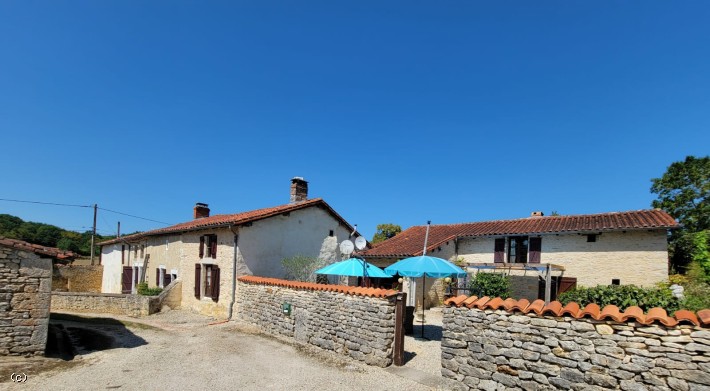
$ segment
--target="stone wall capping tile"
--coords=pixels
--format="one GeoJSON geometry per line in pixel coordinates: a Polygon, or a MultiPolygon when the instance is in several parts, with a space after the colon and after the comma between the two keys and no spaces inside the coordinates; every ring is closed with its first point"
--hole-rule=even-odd
{"type": "Polygon", "coordinates": [[[571,302],[566,305],[563,308],[560,312],[560,316],[564,316],[565,314],[569,315],[574,318],[578,318],[581,310],[579,304],[575,302],[571,302]]]}
{"type": "Polygon", "coordinates": [[[521,299],[517,301],[517,303],[511,309],[511,311],[518,309],[520,312],[527,313],[527,309],[530,305],[530,302],[526,299],[521,299]]]}
{"type": "Polygon", "coordinates": [[[499,297],[497,297],[492,299],[483,305],[482,304],[481,309],[488,309],[497,310],[501,307],[503,306],[503,299],[499,297]]]}
{"type": "Polygon", "coordinates": [[[696,326],[700,326],[700,322],[697,317],[696,314],[691,311],[687,310],[679,310],[674,313],[675,318],[679,324],[682,322],[686,322],[696,326]]]}
{"type": "Polygon", "coordinates": [[[537,299],[539,300],[534,300],[527,308],[524,312],[524,313],[528,313],[532,311],[538,315],[541,315],[545,306],[545,304],[544,300],[537,299]]]}
{"type": "Polygon", "coordinates": [[[451,305],[458,307],[460,307],[464,301],[468,299],[466,295],[461,295],[454,297],[448,299],[443,303],[448,306],[451,305]]]}
{"type": "Polygon", "coordinates": [[[667,316],[665,309],[658,307],[650,308],[646,317],[646,324],[650,325],[657,321],[668,327],[671,327],[677,325],[677,321],[673,318],[667,316]]]}
{"type": "Polygon", "coordinates": [[[474,303],[478,300],[478,296],[476,296],[474,295],[465,300],[462,304],[469,309],[473,307],[474,303]]]}
{"type": "Polygon", "coordinates": [[[593,303],[589,303],[585,307],[575,318],[579,319],[584,317],[587,316],[591,317],[592,319],[599,320],[601,314],[601,310],[598,304],[593,303]]]}
{"type": "Polygon", "coordinates": [[[615,321],[621,323],[625,321],[624,317],[617,306],[613,305],[607,305],[601,310],[598,320],[603,320],[607,318],[610,318],[615,321]]]}
{"type": "Polygon", "coordinates": [[[703,309],[705,310],[698,311],[697,314],[700,319],[701,324],[706,327],[710,327],[710,309],[703,309]]]}
{"type": "Polygon", "coordinates": [[[563,308],[561,303],[558,301],[552,301],[544,307],[541,313],[543,315],[547,314],[551,314],[556,317],[560,316],[563,308]]]}
{"type": "Polygon", "coordinates": [[[624,312],[622,316],[623,322],[627,322],[632,319],[634,319],[639,323],[646,324],[646,317],[643,312],[641,308],[637,306],[632,306],[627,308],[624,312]]]}
{"type": "Polygon", "coordinates": [[[482,310],[486,308],[484,306],[490,299],[490,297],[486,296],[484,296],[475,301],[470,308],[476,307],[477,308],[482,310]]]}
{"type": "Polygon", "coordinates": [[[503,302],[503,309],[504,307],[507,311],[511,312],[511,311],[517,303],[516,299],[508,298],[503,302]]]}
{"type": "Polygon", "coordinates": [[[295,289],[299,289],[319,291],[326,291],[343,293],[358,296],[364,296],[382,298],[386,298],[397,294],[399,292],[392,290],[344,286],[340,285],[321,284],[284,280],[273,278],[267,278],[255,276],[243,276],[238,278],[238,281],[253,284],[259,284],[285,287],[295,289]]]}

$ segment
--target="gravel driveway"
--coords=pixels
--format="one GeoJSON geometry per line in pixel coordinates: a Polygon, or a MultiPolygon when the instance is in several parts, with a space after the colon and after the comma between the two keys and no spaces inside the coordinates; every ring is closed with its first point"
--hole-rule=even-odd
{"type": "MultiPolygon", "coordinates": [[[[308,350],[264,336],[251,333],[247,329],[232,322],[213,324],[213,320],[185,311],[174,310],[140,319],[119,318],[128,325],[77,324],[70,321],[61,321],[65,327],[83,326],[112,335],[116,340],[114,346],[125,346],[80,354],[67,364],[40,371],[27,367],[28,380],[22,385],[5,382],[0,383],[0,389],[17,390],[23,389],[80,390],[112,389],[127,390],[171,389],[176,390],[212,389],[279,390],[429,390],[433,388],[413,380],[416,376],[407,377],[407,372],[398,372],[396,367],[385,369],[366,366],[343,360],[334,355],[313,354],[308,350]]],[[[411,342],[411,337],[406,337],[405,350],[412,351],[408,365],[411,371],[437,376],[440,354],[431,355],[425,345],[433,341],[411,342]],[[435,358],[435,365],[427,362],[435,358]]]]}

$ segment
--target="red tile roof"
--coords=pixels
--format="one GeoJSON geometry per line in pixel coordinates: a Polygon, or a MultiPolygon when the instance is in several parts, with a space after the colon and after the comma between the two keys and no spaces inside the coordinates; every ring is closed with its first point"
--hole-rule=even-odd
{"type": "Polygon", "coordinates": [[[78,254],[66,250],[62,250],[58,248],[43,246],[15,239],[0,237],[0,245],[2,245],[23,251],[31,252],[40,255],[48,256],[58,260],[65,261],[71,260],[77,258],[78,254]]]}
{"type": "MultiPolygon", "coordinates": [[[[668,214],[661,210],[641,210],[637,211],[618,212],[584,215],[554,216],[534,217],[512,220],[504,220],[430,226],[427,250],[428,251],[458,237],[496,236],[574,232],[599,232],[619,230],[650,229],[660,229],[679,228],[678,223],[668,214]]],[[[421,255],[423,249],[426,226],[414,226],[360,254],[367,257],[404,257],[421,255]]]]}
{"type": "Polygon", "coordinates": [[[292,281],[273,278],[267,278],[255,276],[244,276],[237,279],[238,281],[246,283],[254,284],[278,286],[296,289],[325,291],[329,291],[355,295],[382,298],[386,298],[397,294],[399,291],[391,290],[348,286],[310,283],[297,281],[292,281]]]}
{"type": "Polygon", "coordinates": [[[571,302],[564,306],[559,301],[553,301],[546,305],[543,300],[536,300],[531,303],[526,299],[517,300],[485,297],[479,298],[472,296],[461,295],[445,300],[444,305],[455,307],[476,308],[480,310],[493,309],[504,309],[509,312],[521,312],[525,314],[533,312],[539,315],[570,316],[576,319],[589,317],[595,320],[611,320],[621,323],[635,321],[641,324],[648,325],[658,322],[666,326],[674,326],[680,324],[690,324],[703,327],[710,327],[710,309],[701,310],[696,313],[686,310],[680,310],[675,312],[674,316],[668,316],[665,310],[659,307],[651,308],[646,315],[638,306],[632,306],[621,312],[617,306],[608,305],[601,309],[597,304],[588,304],[583,310],[576,302],[571,302]]]}
{"type": "Polygon", "coordinates": [[[102,242],[98,245],[107,245],[122,242],[127,242],[139,240],[152,236],[164,235],[211,228],[226,227],[230,225],[240,225],[275,216],[285,213],[306,208],[311,206],[322,207],[350,230],[354,228],[334,210],[321,198],[317,198],[301,202],[254,210],[233,214],[228,214],[216,215],[192,220],[167,227],[126,236],[102,242]]]}

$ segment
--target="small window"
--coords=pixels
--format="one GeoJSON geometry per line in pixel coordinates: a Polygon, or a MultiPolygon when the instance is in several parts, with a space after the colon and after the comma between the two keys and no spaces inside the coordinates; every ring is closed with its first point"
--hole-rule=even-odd
{"type": "Polygon", "coordinates": [[[597,240],[597,235],[595,234],[587,234],[587,242],[596,242],[597,240]]]}
{"type": "Polygon", "coordinates": [[[202,258],[206,257],[216,259],[217,249],[217,235],[211,234],[213,235],[204,235],[200,237],[199,253],[199,257],[202,258]]]}
{"type": "Polygon", "coordinates": [[[329,232],[329,236],[332,237],[334,236],[334,230],[330,230],[329,232]]]}
{"type": "Polygon", "coordinates": [[[620,285],[620,279],[612,279],[611,285],[618,285],[616,286],[620,285]]]}

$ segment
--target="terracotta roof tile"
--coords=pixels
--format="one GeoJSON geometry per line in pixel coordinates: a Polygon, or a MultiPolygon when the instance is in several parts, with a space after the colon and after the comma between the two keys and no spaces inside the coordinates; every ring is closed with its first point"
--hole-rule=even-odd
{"type": "Polygon", "coordinates": [[[698,311],[697,314],[700,321],[702,325],[706,327],[710,327],[710,309],[703,309],[705,310],[698,311]]]}
{"type": "Polygon", "coordinates": [[[492,299],[488,297],[478,298],[474,296],[468,297],[462,295],[445,301],[445,305],[458,307],[463,306],[484,310],[488,309],[495,310],[502,308],[511,313],[518,311],[528,314],[532,312],[538,315],[564,316],[568,315],[576,319],[590,317],[595,320],[609,320],[621,323],[625,323],[633,320],[641,324],[649,325],[658,322],[668,327],[676,326],[680,323],[687,323],[697,326],[710,327],[710,309],[701,310],[696,313],[686,310],[675,311],[674,317],[668,316],[664,309],[659,307],[651,308],[646,315],[642,309],[636,306],[629,307],[622,313],[616,305],[608,305],[601,309],[598,304],[590,303],[581,311],[578,303],[572,302],[562,307],[561,303],[554,301],[547,305],[541,300],[535,300],[531,305],[527,299],[516,300],[509,298],[504,300],[498,297],[492,299]]]}
{"type": "MultiPolygon", "coordinates": [[[[573,232],[598,232],[618,230],[649,229],[659,229],[678,228],[678,223],[664,211],[655,209],[634,211],[581,215],[534,217],[512,220],[504,220],[442,225],[434,225],[430,226],[427,251],[433,250],[439,246],[458,237],[495,236],[573,232]]],[[[421,255],[426,230],[426,226],[413,226],[393,237],[380,243],[372,248],[359,253],[367,257],[401,257],[421,255]]]]}
{"type": "Polygon", "coordinates": [[[130,241],[141,240],[147,237],[191,231],[205,229],[224,227],[231,225],[239,225],[248,223],[313,206],[322,207],[348,228],[348,230],[353,230],[353,227],[334,210],[321,198],[316,198],[301,202],[254,210],[233,214],[224,214],[195,219],[167,227],[126,236],[98,243],[100,245],[107,245],[124,241],[130,241]]]}
{"type": "Polygon", "coordinates": [[[0,236],[0,245],[2,245],[23,251],[31,252],[39,255],[43,255],[60,260],[71,260],[77,258],[78,254],[66,250],[62,250],[58,248],[39,245],[20,240],[7,238],[0,236]]]}
{"type": "Polygon", "coordinates": [[[373,288],[355,287],[337,285],[319,284],[304,282],[283,280],[274,278],[267,278],[255,276],[245,276],[237,278],[240,282],[256,284],[269,285],[287,287],[295,289],[327,291],[338,292],[353,295],[382,298],[386,298],[397,294],[399,291],[373,288]]]}

